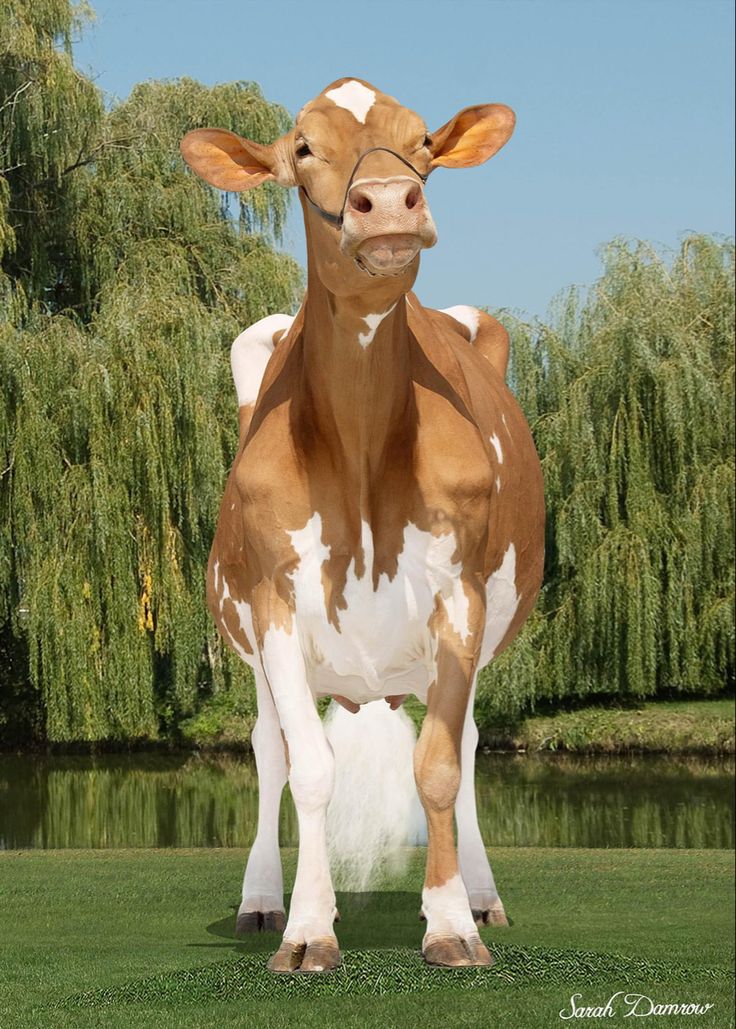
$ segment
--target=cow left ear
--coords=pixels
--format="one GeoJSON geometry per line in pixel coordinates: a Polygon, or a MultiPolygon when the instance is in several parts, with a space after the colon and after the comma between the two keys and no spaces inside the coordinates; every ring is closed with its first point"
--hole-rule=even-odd
{"type": "Polygon", "coordinates": [[[501,104],[489,104],[469,107],[462,110],[432,135],[432,159],[430,167],[468,167],[481,164],[494,155],[510,139],[515,123],[515,114],[508,106],[501,104]]]}
{"type": "Polygon", "coordinates": [[[199,176],[212,185],[224,190],[242,192],[267,181],[276,181],[285,186],[296,185],[289,163],[284,158],[286,136],[270,145],[257,144],[228,130],[206,129],[190,130],[180,142],[180,149],[185,161],[199,176]]]}

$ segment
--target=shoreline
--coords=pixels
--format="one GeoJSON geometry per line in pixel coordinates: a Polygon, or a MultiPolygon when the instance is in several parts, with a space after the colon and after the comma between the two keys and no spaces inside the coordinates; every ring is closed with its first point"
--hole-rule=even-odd
{"type": "MultiPolygon", "coordinates": [[[[736,700],[732,697],[707,700],[651,701],[634,708],[593,706],[550,714],[528,715],[505,725],[479,725],[479,753],[502,752],[520,754],[545,753],[674,756],[733,756],[736,752],[736,700]]],[[[23,755],[72,756],[144,753],[153,754],[198,753],[202,754],[251,753],[250,734],[254,719],[240,715],[227,719],[210,733],[158,740],[147,740],[20,744],[0,747],[0,755],[23,755]]],[[[416,701],[408,700],[405,709],[418,727],[425,709],[416,701]]]]}

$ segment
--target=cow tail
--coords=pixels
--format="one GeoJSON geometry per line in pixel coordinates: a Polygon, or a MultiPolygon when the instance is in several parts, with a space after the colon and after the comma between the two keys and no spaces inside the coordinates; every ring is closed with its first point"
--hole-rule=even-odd
{"type": "Polygon", "coordinates": [[[333,701],[325,718],[325,729],[335,756],[335,784],[327,815],[328,849],[335,888],[348,891],[363,892],[386,877],[398,875],[405,869],[410,847],[426,843],[426,822],[416,790],[413,769],[413,753],[416,740],[414,725],[402,707],[394,711],[382,699],[362,706],[355,715],[333,701]]]}

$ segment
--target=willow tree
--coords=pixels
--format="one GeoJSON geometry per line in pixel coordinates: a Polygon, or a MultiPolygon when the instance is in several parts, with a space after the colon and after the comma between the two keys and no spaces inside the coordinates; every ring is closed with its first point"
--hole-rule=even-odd
{"type": "Polygon", "coordinates": [[[606,694],[624,697],[718,692],[733,682],[734,662],[734,248],[709,237],[686,238],[671,266],[646,245],[616,241],[604,250],[605,273],[583,304],[574,290],[562,298],[553,327],[514,324],[512,384],[529,418],[543,464],[548,512],[545,583],[537,610],[517,644],[483,673],[482,702],[487,716],[524,710],[538,697],[559,698],[606,694]]]}
{"type": "Polygon", "coordinates": [[[289,118],[250,82],[206,88],[191,80],[137,85],[127,100],[106,110],[99,90],[74,67],[70,39],[87,13],[63,0],[10,0],[0,10],[0,292],[0,646],[27,661],[27,677],[39,700],[40,734],[51,740],[155,737],[195,708],[201,691],[220,688],[229,671],[204,603],[204,568],[223,485],[236,443],[237,413],[227,360],[228,345],[244,326],[274,310],[294,310],[301,288],[301,272],[291,259],[276,251],[286,213],[286,192],[267,185],[229,202],[187,172],[178,154],[178,140],[192,127],[214,123],[265,143],[288,130],[289,118]]]}

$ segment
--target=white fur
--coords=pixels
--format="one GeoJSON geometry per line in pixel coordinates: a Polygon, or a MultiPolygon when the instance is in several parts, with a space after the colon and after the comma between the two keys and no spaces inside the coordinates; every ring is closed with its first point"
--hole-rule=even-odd
{"type": "Polygon", "coordinates": [[[332,872],[339,888],[355,891],[364,891],[379,881],[383,873],[394,875],[402,871],[407,847],[426,842],[426,821],[415,787],[412,756],[416,740],[413,724],[403,709],[393,711],[383,700],[363,705],[357,715],[332,702],[325,720],[325,729],[335,757],[335,785],[327,816],[328,845],[332,872]]]}
{"type": "Polygon", "coordinates": [[[296,631],[270,626],[264,633],[262,652],[263,665],[289,751],[289,783],[299,822],[299,850],[296,876],[284,939],[301,944],[333,935],[335,897],[330,874],[325,833],[326,813],[334,783],[334,758],[307,682],[304,663],[296,631]]]}
{"type": "Polygon", "coordinates": [[[516,557],[514,544],[510,542],[501,565],[490,577],[486,585],[487,610],[486,615],[486,624],[478,667],[482,668],[492,659],[498,646],[509,628],[518,607],[521,597],[516,590],[516,557]]]}
{"type": "Polygon", "coordinates": [[[363,576],[356,575],[355,560],[349,566],[344,590],[345,608],[338,611],[339,630],[327,620],[321,576],[322,563],[329,557],[329,549],[322,541],[322,518],[317,511],[302,529],[289,533],[300,560],[292,575],[297,623],[309,679],[314,692],[343,695],[357,704],[403,692],[415,693],[422,701],[435,674],[436,643],[431,638],[427,622],[433,610],[436,594],[440,594],[452,626],[466,642],[471,631],[468,624],[469,602],[461,578],[461,563],[452,560],[457,545],[453,532],[436,537],[411,523],[405,527],[403,546],[395,575],[382,574],[374,592],[372,570],[374,551],[372,532],[367,522],[362,523],[362,545],[365,568],[363,576]]]}
{"type": "Polygon", "coordinates": [[[397,304],[393,304],[386,312],[375,314],[369,314],[363,318],[368,327],[368,333],[359,333],[358,340],[361,346],[365,349],[373,340],[378,327],[385,317],[393,311],[397,304]]]}
{"type": "Polygon", "coordinates": [[[472,343],[476,340],[479,325],[480,313],[478,309],[467,305],[457,305],[446,309],[442,309],[442,313],[446,313],[462,324],[467,327],[470,333],[470,342],[472,343]]]}
{"type": "Polygon", "coordinates": [[[425,940],[433,934],[456,934],[465,939],[478,936],[477,929],[471,911],[467,892],[459,873],[443,884],[437,887],[424,888],[422,892],[422,909],[427,921],[425,940]]]}
{"type": "Polygon", "coordinates": [[[267,364],[274,350],[273,335],[280,330],[288,331],[294,320],[293,316],[281,314],[274,314],[263,319],[248,328],[237,337],[231,346],[231,368],[238,398],[239,406],[255,403],[267,364]]]}
{"type": "Polygon", "coordinates": [[[243,883],[242,900],[238,913],[258,911],[284,911],[282,869],[279,848],[279,810],[282,791],[287,779],[287,772],[283,742],[277,713],[265,677],[260,669],[255,669],[255,676],[258,704],[258,717],[252,733],[252,744],[257,766],[259,784],[257,833],[250,852],[243,883]]]}
{"type": "Polygon", "coordinates": [[[255,668],[260,667],[257,656],[251,606],[248,602],[235,600],[231,595],[230,588],[224,573],[220,572],[219,561],[216,561],[213,569],[215,593],[219,596],[219,605],[221,617],[224,613],[225,600],[230,599],[234,605],[237,613],[240,626],[248,641],[253,652],[249,654],[235,639],[229,631],[223,617],[222,624],[222,629],[232,647],[244,662],[255,668]]]}
{"type": "Polygon", "coordinates": [[[360,122],[364,124],[369,111],[375,102],[376,96],[375,92],[357,81],[352,80],[328,92],[324,95],[338,106],[347,110],[360,122]]]}
{"type": "Polygon", "coordinates": [[[478,824],[475,787],[475,759],[479,736],[473,715],[473,711],[477,682],[477,675],[473,681],[463,728],[461,748],[461,783],[455,806],[458,843],[458,859],[463,882],[468,894],[471,910],[504,910],[498,894],[478,824]]]}

